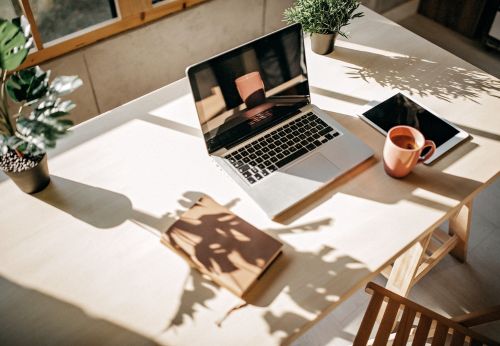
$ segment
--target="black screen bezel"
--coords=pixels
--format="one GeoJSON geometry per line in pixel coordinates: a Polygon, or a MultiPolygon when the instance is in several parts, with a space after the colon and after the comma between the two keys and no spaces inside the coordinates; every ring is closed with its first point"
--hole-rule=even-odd
{"type": "MultiPolygon", "coordinates": [[[[304,48],[304,37],[301,24],[300,23],[296,23],[248,42],[244,44],[224,52],[214,56],[202,62],[190,66],[186,69],[186,73],[191,89],[194,102],[201,97],[195,77],[196,73],[206,68],[215,60],[222,59],[226,59],[232,56],[238,55],[242,51],[248,47],[252,46],[255,43],[262,40],[272,39],[274,36],[285,35],[289,32],[298,32],[300,36],[302,47],[304,48]]],[[[211,150],[210,146],[205,136],[198,109],[196,109],[199,122],[203,135],[206,148],[210,155],[215,151],[211,150]]],[[[302,59],[304,63],[304,73],[306,80],[308,79],[307,64],[305,53],[305,49],[302,50],[302,59]]],[[[304,95],[307,99],[307,103],[310,103],[310,91],[309,84],[306,82],[306,95],[304,95]]]]}
{"type": "MultiPolygon", "coordinates": [[[[448,142],[462,132],[462,131],[436,115],[428,109],[422,106],[407,96],[401,93],[398,93],[362,113],[363,117],[365,118],[386,134],[393,127],[399,125],[405,125],[414,127],[421,131],[425,138],[434,141],[438,149],[443,146],[448,142]],[[393,103],[398,96],[402,96],[403,98],[424,111],[425,117],[419,117],[419,122],[426,118],[430,120],[424,125],[419,127],[416,127],[411,124],[403,122],[391,122],[391,125],[383,124],[381,120],[377,115],[381,113],[388,104],[393,103]],[[432,134],[436,132],[440,132],[447,135],[439,139],[432,134]],[[432,131],[425,131],[425,125],[432,123],[432,131]],[[438,128],[433,127],[438,125],[438,128]]],[[[387,117],[383,120],[386,121],[387,117]]],[[[383,114],[386,115],[387,112],[383,114]]]]}

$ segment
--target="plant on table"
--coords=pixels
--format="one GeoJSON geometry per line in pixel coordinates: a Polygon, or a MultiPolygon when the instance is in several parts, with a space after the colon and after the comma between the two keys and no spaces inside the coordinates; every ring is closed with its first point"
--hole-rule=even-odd
{"type": "Polygon", "coordinates": [[[55,147],[56,140],[63,136],[74,123],[69,119],[65,118],[74,107],[74,103],[68,100],[63,101],[60,97],[71,93],[83,83],[77,76],[59,76],[49,82],[50,71],[45,72],[38,66],[18,70],[19,66],[24,62],[32,45],[29,23],[22,17],[9,21],[0,18],[0,71],[1,75],[0,88],[0,168],[12,177],[11,173],[15,174],[27,171],[36,167],[44,157],[47,149],[55,147]]]}
{"type": "MultiPolygon", "coordinates": [[[[343,27],[349,24],[352,19],[358,18],[363,16],[362,12],[353,13],[361,4],[356,0],[297,0],[293,6],[285,10],[284,15],[285,21],[290,24],[295,23],[301,23],[304,32],[311,33],[313,48],[315,51],[315,41],[323,41],[327,43],[324,50],[331,50],[329,51],[316,51],[320,54],[327,54],[333,50],[333,43],[337,34],[347,38],[347,33],[341,30],[343,27]]],[[[323,42],[316,42],[321,44],[323,42]]]]}

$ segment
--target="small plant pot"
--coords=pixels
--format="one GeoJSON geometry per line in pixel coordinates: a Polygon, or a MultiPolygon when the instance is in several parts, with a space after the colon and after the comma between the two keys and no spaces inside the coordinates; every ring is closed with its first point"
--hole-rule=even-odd
{"type": "Polygon", "coordinates": [[[24,171],[20,172],[4,172],[22,191],[26,193],[31,194],[38,192],[42,190],[48,185],[50,181],[50,177],[48,169],[47,159],[47,155],[45,153],[40,162],[34,167],[24,171]]]}
{"type": "Polygon", "coordinates": [[[328,34],[312,33],[311,36],[311,45],[312,51],[316,53],[321,55],[325,55],[330,53],[334,51],[334,44],[338,34],[336,33],[332,34],[328,34]]]}

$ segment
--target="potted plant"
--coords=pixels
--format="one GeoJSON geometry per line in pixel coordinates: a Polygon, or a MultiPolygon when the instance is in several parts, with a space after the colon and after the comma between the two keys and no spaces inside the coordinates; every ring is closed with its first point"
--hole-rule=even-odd
{"type": "Polygon", "coordinates": [[[342,27],[349,24],[352,19],[364,16],[362,12],[353,13],[361,4],[356,0],[297,0],[293,6],[285,10],[284,15],[285,21],[290,24],[295,23],[301,23],[303,30],[311,35],[311,47],[313,51],[319,54],[330,54],[334,49],[334,42],[338,34],[347,38],[347,33],[341,30],[342,27]]]}
{"type": "Polygon", "coordinates": [[[47,165],[46,149],[54,147],[57,139],[64,135],[73,124],[71,120],[64,118],[75,106],[70,100],[62,101],[61,96],[71,93],[83,83],[77,76],[60,76],[49,82],[50,71],[45,72],[38,66],[28,68],[21,70],[16,70],[25,61],[32,44],[29,23],[22,17],[9,21],[0,18],[0,167],[25,193],[34,193],[46,187],[50,181],[47,165]]]}

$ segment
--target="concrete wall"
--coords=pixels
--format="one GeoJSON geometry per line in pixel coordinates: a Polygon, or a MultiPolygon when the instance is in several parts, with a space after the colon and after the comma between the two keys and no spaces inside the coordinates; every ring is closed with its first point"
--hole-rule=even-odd
{"type": "Polygon", "coordinates": [[[85,84],[71,95],[71,99],[78,105],[72,113],[73,120],[78,123],[129,101],[183,77],[186,66],[286,25],[281,21],[283,10],[292,4],[294,0],[212,0],[131,31],[110,38],[43,64],[43,68],[52,70],[52,75],[79,75],[85,84]]]}

